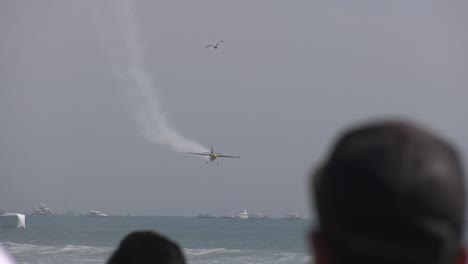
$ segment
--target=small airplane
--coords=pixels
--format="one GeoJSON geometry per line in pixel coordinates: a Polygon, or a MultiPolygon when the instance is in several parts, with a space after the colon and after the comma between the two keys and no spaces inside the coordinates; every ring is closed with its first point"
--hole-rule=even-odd
{"type": "Polygon", "coordinates": [[[225,42],[222,40],[220,41],[219,41],[214,45],[209,45],[205,46],[205,48],[212,47],[215,49],[218,49],[218,44],[223,43],[221,42],[225,42]]]}
{"type": "MultiPolygon", "coordinates": [[[[213,161],[217,158],[240,158],[240,156],[235,156],[225,155],[215,152],[213,146],[211,146],[211,151],[209,152],[195,153],[197,152],[186,152],[186,154],[197,155],[206,156],[208,157],[208,161],[206,161],[207,164],[212,161],[213,161]]],[[[219,166],[219,163],[218,164],[219,166]]]]}

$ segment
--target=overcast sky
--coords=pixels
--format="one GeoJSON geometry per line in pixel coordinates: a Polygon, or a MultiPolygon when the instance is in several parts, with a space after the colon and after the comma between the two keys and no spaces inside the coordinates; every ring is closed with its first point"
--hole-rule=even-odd
{"type": "Polygon", "coordinates": [[[152,77],[169,124],[187,138],[193,139],[207,147],[213,144],[220,153],[240,155],[241,159],[223,160],[208,165],[196,157],[180,154],[146,140],[135,120],[125,92],[132,88],[116,76],[126,39],[124,23],[119,15],[119,1],[64,1],[60,0],[24,1],[0,1],[0,209],[28,214],[38,203],[46,203],[54,212],[61,213],[69,210],[82,213],[94,209],[113,214],[186,215],[209,212],[221,215],[243,210],[279,216],[289,213],[309,214],[306,187],[306,175],[323,157],[338,131],[358,121],[388,116],[414,119],[448,137],[466,151],[468,147],[468,16],[468,2],[462,0],[436,1],[432,0],[282,1],[263,0],[209,1],[133,1],[134,22],[139,32],[143,70],[152,77]],[[218,50],[203,47],[224,39],[218,50]]]}

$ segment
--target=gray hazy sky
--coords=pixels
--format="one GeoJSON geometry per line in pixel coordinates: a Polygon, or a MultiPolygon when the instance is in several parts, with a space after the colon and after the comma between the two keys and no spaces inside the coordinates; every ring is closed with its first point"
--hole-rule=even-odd
{"type": "Polygon", "coordinates": [[[60,0],[24,1],[0,1],[0,209],[28,213],[39,203],[46,203],[56,212],[72,211],[85,212],[94,209],[117,214],[190,215],[205,212],[220,214],[233,213],[242,209],[279,216],[288,213],[308,213],[305,182],[307,171],[320,161],[338,131],[354,122],[376,117],[391,116],[411,118],[432,127],[455,142],[466,151],[468,147],[468,16],[468,2],[462,0],[436,1],[432,0],[282,1],[258,0],[214,1],[134,1],[135,22],[140,32],[144,70],[152,76],[169,123],[182,134],[207,146],[213,144],[220,152],[242,155],[240,160],[221,160],[221,166],[207,165],[199,158],[179,154],[145,139],[134,121],[124,92],[126,83],[116,77],[115,69],[125,37],[122,33],[122,22],[116,12],[119,1],[64,1],[60,0]],[[219,50],[204,49],[204,45],[224,39],[219,50]]]}

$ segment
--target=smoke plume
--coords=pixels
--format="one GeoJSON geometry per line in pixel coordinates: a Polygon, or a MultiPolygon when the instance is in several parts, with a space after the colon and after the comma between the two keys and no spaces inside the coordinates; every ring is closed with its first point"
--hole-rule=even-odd
{"type": "Polygon", "coordinates": [[[158,90],[154,87],[152,78],[144,69],[142,59],[142,48],[139,41],[140,33],[133,13],[132,0],[123,0],[120,10],[122,22],[125,45],[123,48],[122,61],[124,65],[118,70],[120,76],[126,83],[126,92],[130,102],[130,106],[136,120],[144,136],[150,141],[154,143],[167,146],[177,152],[205,152],[209,151],[199,143],[184,137],[176,130],[170,126],[164,114],[160,98],[158,94],[158,90]]]}

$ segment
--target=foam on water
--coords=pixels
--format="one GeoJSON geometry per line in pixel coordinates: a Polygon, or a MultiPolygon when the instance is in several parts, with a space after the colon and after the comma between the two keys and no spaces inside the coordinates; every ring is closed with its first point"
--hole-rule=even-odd
{"type": "Polygon", "coordinates": [[[212,254],[217,253],[237,253],[242,251],[240,250],[230,250],[223,248],[215,248],[213,249],[186,249],[184,250],[186,255],[189,256],[200,256],[212,254]]]}
{"type": "Polygon", "coordinates": [[[4,242],[3,245],[16,259],[20,263],[70,263],[74,264],[85,263],[104,263],[106,259],[113,249],[109,247],[94,247],[78,245],[52,246],[41,245],[23,244],[8,242],[4,242]]]}
{"type": "Polygon", "coordinates": [[[284,252],[278,252],[254,250],[230,250],[223,248],[215,248],[213,249],[185,249],[185,253],[190,263],[200,264],[203,263],[221,263],[232,264],[269,263],[278,264],[301,263],[311,263],[311,258],[302,253],[284,252]]]}
{"type": "MultiPolygon", "coordinates": [[[[14,243],[10,242],[2,243],[8,251],[16,258],[19,263],[69,263],[73,264],[96,263],[104,263],[114,249],[110,247],[96,247],[80,245],[50,246],[14,243]]],[[[240,250],[220,248],[204,249],[194,249],[186,248],[184,251],[189,263],[197,264],[206,263],[246,264],[255,263],[269,263],[278,264],[301,263],[310,263],[311,258],[301,253],[261,251],[257,250],[240,250]]]]}

